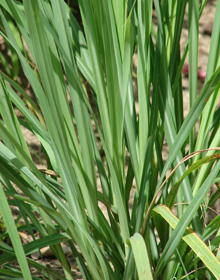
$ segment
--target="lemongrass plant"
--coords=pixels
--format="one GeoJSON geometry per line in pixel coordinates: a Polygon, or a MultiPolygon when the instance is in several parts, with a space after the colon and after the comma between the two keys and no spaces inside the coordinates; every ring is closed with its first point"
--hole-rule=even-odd
{"type": "Polygon", "coordinates": [[[165,0],[161,1],[126,0],[78,0],[82,22],[77,21],[67,4],[62,0],[0,0],[1,34],[17,55],[24,73],[30,83],[37,105],[21,87],[2,72],[0,88],[0,134],[1,138],[0,147],[0,211],[4,221],[11,244],[0,241],[0,279],[41,279],[31,273],[32,266],[46,279],[73,279],[74,275],[60,243],[67,241],[83,279],[206,279],[220,279],[219,230],[220,220],[218,215],[205,227],[205,213],[219,198],[220,192],[210,193],[211,184],[218,182],[218,175],[220,166],[218,148],[220,140],[218,99],[219,95],[220,77],[219,58],[220,0],[217,3],[205,83],[201,92],[197,95],[198,26],[200,16],[207,1],[194,0],[190,1],[165,0]],[[20,126],[24,126],[39,138],[47,164],[44,170],[39,170],[31,156],[20,126]],[[31,254],[48,245],[62,265],[62,275],[31,258],[31,254]],[[184,103],[181,72],[187,53],[189,57],[189,92],[190,108],[185,120],[182,113],[184,103]],[[182,55],[180,51],[180,39],[184,15],[188,4],[189,35],[186,47],[182,55]],[[7,19],[13,18],[15,28],[19,31],[31,61],[25,59],[7,19]],[[26,224],[16,227],[9,205],[17,205],[26,224]],[[133,57],[135,52],[138,58],[137,75],[137,93],[133,86],[133,57]],[[20,242],[19,231],[26,231],[34,240],[24,245],[20,242]],[[164,140],[168,143],[169,155],[164,163],[162,154],[164,140]],[[152,20],[153,3],[156,12],[158,25],[156,34],[152,20]],[[22,114],[22,119],[16,116],[14,108],[18,108],[22,114]],[[101,142],[105,157],[100,154],[98,138],[101,142]],[[131,204],[131,187],[135,185],[134,197],[131,204]],[[176,170],[165,180],[169,168],[176,170]],[[195,131],[195,124],[200,119],[198,135],[195,131]],[[12,264],[16,259],[19,265],[19,269],[12,264]],[[40,238],[36,239],[35,232],[39,233],[40,238]],[[138,110],[135,104],[138,96],[138,110]],[[35,210],[41,218],[37,219],[35,210]],[[101,181],[101,190],[97,185],[101,181]]]}

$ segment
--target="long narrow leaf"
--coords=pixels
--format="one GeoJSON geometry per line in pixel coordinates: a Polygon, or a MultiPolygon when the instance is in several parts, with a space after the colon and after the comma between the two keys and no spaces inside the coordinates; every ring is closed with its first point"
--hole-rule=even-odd
{"type": "Polygon", "coordinates": [[[134,256],[135,261],[138,273],[139,279],[143,280],[146,279],[151,279],[153,280],[150,264],[147,251],[143,237],[140,234],[136,233],[135,234],[135,235],[130,238],[129,241],[131,245],[134,256]]]}
{"type": "Polygon", "coordinates": [[[6,197],[2,187],[1,185],[0,190],[0,194],[1,200],[0,207],[0,211],[3,217],[6,226],[10,236],[13,247],[17,256],[18,261],[22,271],[23,275],[26,279],[31,280],[32,279],[31,275],[26,259],[23,247],[22,246],[21,241],[16,228],[6,197]]]}
{"type": "Polygon", "coordinates": [[[195,212],[198,208],[204,197],[208,191],[213,182],[213,181],[218,173],[220,166],[220,161],[219,161],[214,168],[212,172],[207,178],[189,205],[172,234],[168,242],[167,243],[165,248],[158,263],[157,268],[155,272],[155,276],[156,278],[158,274],[166,264],[169,259],[174,252],[176,247],[179,243],[180,240],[184,233],[186,228],[191,220],[195,212]]]}
{"type": "MultiPolygon", "coordinates": [[[[220,263],[218,260],[205,244],[191,229],[187,227],[186,231],[185,232],[182,237],[182,238],[193,250],[197,256],[197,257],[201,259],[204,263],[212,272],[215,275],[216,279],[219,279],[220,271],[220,263]]],[[[170,210],[169,208],[164,205],[159,205],[154,208],[154,211],[159,214],[169,223],[171,227],[175,229],[176,228],[179,221],[175,216],[170,210]]]]}

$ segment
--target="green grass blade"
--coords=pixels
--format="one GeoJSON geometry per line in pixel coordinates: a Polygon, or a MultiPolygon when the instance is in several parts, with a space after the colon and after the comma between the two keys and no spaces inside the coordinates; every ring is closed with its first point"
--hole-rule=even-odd
{"type": "Polygon", "coordinates": [[[208,225],[204,230],[202,235],[201,237],[204,243],[211,235],[215,234],[215,232],[219,230],[220,226],[220,216],[216,216],[208,225]]]}
{"type": "Polygon", "coordinates": [[[216,165],[203,184],[191,202],[181,218],[180,221],[176,227],[168,241],[159,261],[155,272],[155,278],[159,275],[162,270],[162,269],[166,264],[171,256],[174,252],[185,231],[186,228],[190,222],[194,214],[198,208],[204,197],[208,191],[214,180],[217,174],[220,167],[220,160],[216,165]]]}
{"type": "Polygon", "coordinates": [[[97,73],[94,77],[95,83],[95,88],[100,111],[100,116],[103,128],[103,133],[105,137],[110,154],[112,154],[112,140],[110,136],[111,135],[110,124],[108,109],[107,101],[107,97],[104,80],[100,54],[98,48],[93,44],[98,42],[97,33],[95,27],[95,22],[93,16],[92,8],[91,3],[84,0],[79,0],[79,6],[81,11],[82,19],[84,23],[85,28],[85,32],[90,56],[93,73],[97,73]]]}
{"type": "MultiPolygon", "coordinates": [[[[66,192],[70,210],[77,217],[86,215],[80,210],[79,201],[77,198],[77,192],[79,196],[78,186],[72,166],[71,161],[71,151],[69,151],[69,145],[67,140],[67,136],[64,125],[65,121],[63,111],[63,107],[66,108],[66,117],[70,112],[66,105],[67,100],[64,96],[63,88],[62,84],[63,80],[63,75],[57,76],[60,72],[62,73],[61,67],[52,55],[53,53],[56,57],[56,50],[54,42],[48,33],[47,33],[43,24],[43,19],[38,5],[38,1],[31,2],[27,1],[24,1],[24,7],[27,14],[27,19],[30,30],[30,35],[34,43],[33,46],[39,72],[45,92],[40,98],[43,100],[48,100],[50,105],[42,107],[42,109],[47,127],[50,134],[51,141],[61,178],[62,178],[63,186],[66,192]],[[63,97],[63,102],[58,100],[63,97]],[[48,44],[50,44],[50,48],[48,48],[48,44]],[[59,110],[61,105],[62,110],[59,110]],[[55,69],[52,72],[51,69],[55,69]]],[[[83,223],[84,218],[80,219],[83,223]]]]}
{"type": "Polygon", "coordinates": [[[218,12],[220,8],[220,1],[218,0],[216,5],[216,9],[214,21],[213,25],[211,41],[210,45],[208,63],[206,73],[206,81],[210,78],[212,74],[219,65],[220,61],[219,62],[219,57],[220,51],[218,45],[219,47],[219,41],[220,39],[218,35],[220,31],[220,20],[218,12]]]}
{"type": "Polygon", "coordinates": [[[10,101],[8,93],[6,89],[6,86],[2,78],[0,78],[0,101],[1,99],[0,105],[0,109],[2,117],[6,126],[13,136],[14,134],[14,136],[21,145],[28,156],[31,157],[26,143],[18,121],[13,109],[12,105],[10,101]]]}
{"type": "Polygon", "coordinates": [[[131,246],[133,252],[138,274],[140,280],[152,279],[153,280],[152,272],[151,271],[151,267],[148,255],[146,246],[143,238],[140,234],[136,233],[130,238],[129,237],[129,242],[131,246]]]}
{"type": "MultiPolygon", "coordinates": [[[[79,233],[79,228],[92,247],[100,262],[105,279],[109,279],[108,273],[111,269],[109,267],[107,272],[106,264],[107,264],[99,250],[98,246],[88,233],[85,228],[82,227],[75,217],[71,214],[69,210],[64,203],[47,189],[27,168],[19,168],[20,164],[18,159],[15,163],[16,167],[20,170],[26,175],[40,187],[48,196],[52,198],[57,205],[59,212],[52,208],[51,208],[50,204],[37,193],[32,191],[28,183],[23,180],[15,170],[11,171],[6,161],[1,165],[1,169],[5,176],[9,176],[13,182],[17,184],[25,193],[33,199],[32,203],[36,204],[37,206],[42,208],[50,215],[51,219],[55,221],[64,229],[68,226],[73,238],[79,246],[87,262],[90,267],[93,274],[95,275],[96,279],[101,279],[98,275],[97,267],[94,263],[87,249],[83,243],[81,233],[79,233]],[[78,230],[76,230],[71,221],[72,220],[78,228],[78,230]],[[28,187],[31,192],[28,192],[28,187]],[[33,201],[37,201],[36,203],[33,201]]],[[[14,158],[14,155],[11,154],[10,151],[7,151],[8,156],[14,158]]],[[[4,148],[0,150],[5,151],[5,146],[4,148]]],[[[0,158],[3,160],[3,157],[0,158]]]]}
{"type": "Polygon", "coordinates": [[[207,163],[213,160],[215,160],[219,158],[220,157],[219,153],[215,153],[215,154],[205,157],[200,160],[196,161],[193,165],[191,165],[181,177],[172,187],[166,200],[166,205],[171,209],[173,208],[176,197],[176,195],[178,191],[180,185],[186,176],[187,176],[194,171],[201,167],[202,165],[207,163]]]}
{"type": "Polygon", "coordinates": [[[149,38],[151,27],[152,3],[152,1],[138,1],[138,39],[139,37],[138,44],[138,60],[137,73],[138,83],[139,97],[138,95],[139,103],[139,181],[141,180],[144,164],[149,134],[149,112],[150,78],[150,57],[149,42],[149,38]]]}
{"type": "MultiPolygon", "coordinates": [[[[89,213],[92,218],[98,223],[97,212],[97,192],[96,175],[94,165],[94,156],[91,141],[87,141],[90,139],[91,131],[90,127],[91,125],[87,110],[85,103],[81,99],[81,97],[76,93],[81,90],[76,88],[77,81],[75,81],[75,87],[73,87],[73,83],[69,83],[70,89],[70,95],[72,99],[76,122],[78,128],[78,132],[82,154],[83,162],[83,167],[84,171],[87,175],[85,178],[86,184],[93,198],[91,201],[93,205],[91,207],[90,202],[86,204],[89,213]]],[[[53,1],[52,6],[55,14],[59,16],[54,19],[54,23],[59,36],[59,40],[62,44],[63,48],[73,65],[73,72],[76,67],[74,61],[73,54],[71,44],[71,38],[69,32],[67,19],[65,10],[64,5],[61,1],[53,1]]],[[[68,71],[68,67],[66,70],[67,74],[67,77],[69,81],[72,79],[72,72],[68,71]]],[[[70,124],[69,130],[71,131],[74,129],[70,124]]]]}
{"type": "MultiPolygon", "coordinates": [[[[183,234],[182,238],[193,250],[196,254],[198,258],[200,258],[210,271],[215,275],[216,279],[219,279],[220,271],[220,263],[218,260],[205,244],[191,229],[187,227],[187,228],[183,234]]],[[[159,205],[154,208],[154,211],[160,215],[169,223],[171,227],[175,229],[180,222],[170,210],[169,208],[163,205],[159,205]]],[[[157,276],[156,272],[155,273],[157,276]]]]}
{"type": "Polygon", "coordinates": [[[214,92],[212,91],[218,90],[219,86],[220,86],[219,82],[220,74],[220,67],[219,67],[212,76],[211,78],[205,85],[193,106],[192,107],[184,121],[184,122],[180,130],[175,138],[175,141],[168,157],[159,181],[157,189],[158,189],[161,184],[164,177],[168,169],[175,157],[178,151],[179,150],[180,150],[186,139],[188,134],[187,134],[191,129],[195,123],[199,116],[206,102],[206,99],[214,92]]]}
{"type": "Polygon", "coordinates": [[[133,89],[131,85],[131,74],[132,62],[134,43],[134,28],[131,22],[132,13],[133,9],[132,9],[126,22],[125,37],[123,56],[123,74],[122,87],[123,91],[122,96],[122,108],[123,112],[122,113],[125,123],[125,131],[127,139],[127,147],[130,153],[131,160],[135,178],[136,180],[138,190],[139,188],[139,179],[138,168],[139,164],[138,163],[138,149],[137,142],[135,139],[135,135],[137,135],[137,129],[136,116],[134,100],[134,94],[133,89]]]}
{"type": "Polygon", "coordinates": [[[123,55],[124,46],[125,40],[124,42],[125,30],[125,23],[126,19],[127,5],[126,1],[121,1],[113,0],[112,3],[113,8],[115,17],[117,32],[119,40],[119,44],[120,48],[121,56],[123,55]]]}
{"type": "Polygon", "coordinates": [[[23,248],[21,243],[20,238],[18,233],[12,216],[11,211],[8,204],[7,199],[3,190],[2,185],[0,188],[0,194],[1,200],[0,207],[0,211],[2,215],[7,229],[9,233],[12,244],[14,249],[17,256],[17,259],[19,263],[22,272],[25,279],[30,280],[32,279],[30,271],[28,266],[23,248]]]}
{"type": "MultiPolygon", "coordinates": [[[[199,2],[200,1],[196,0],[194,1],[190,1],[189,4],[189,18],[188,22],[189,30],[189,88],[190,104],[190,108],[192,107],[195,102],[197,95],[197,86],[198,58],[198,33],[199,11],[199,2]]],[[[191,131],[190,138],[190,142],[189,153],[190,153],[195,150],[194,149],[195,133],[195,129],[194,127],[191,131]]]]}
{"type": "MultiPolygon", "coordinates": [[[[49,246],[61,243],[61,242],[68,241],[70,238],[67,234],[63,233],[56,233],[58,234],[49,235],[45,237],[39,239],[28,243],[23,246],[25,254],[25,255],[29,255],[47,246],[49,246]]],[[[5,253],[0,256],[0,262],[2,266],[4,263],[11,262],[14,260],[16,260],[16,256],[14,253],[12,256],[11,252],[9,253],[5,253]]]]}

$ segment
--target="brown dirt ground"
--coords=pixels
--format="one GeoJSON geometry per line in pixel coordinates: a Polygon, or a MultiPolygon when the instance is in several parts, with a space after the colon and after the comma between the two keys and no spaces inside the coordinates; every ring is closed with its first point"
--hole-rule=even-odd
{"type": "MultiPolygon", "coordinates": [[[[198,67],[205,71],[207,66],[208,59],[209,49],[211,38],[211,32],[214,19],[216,5],[216,1],[209,1],[204,9],[202,16],[199,23],[199,40],[198,63],[198,67]]],[[[46,168],[46,165],[41,162],[38,157],[43,158],[43,154],[41,148],[40,142],[31,132],[24,128],[22,128],[27,142],[30,148],[32,157],[36,164],[39,169],[46,168]]],[[[53,256],[49,250],[49,254],[45,253],[43,260],[44,264],[49,267],[58,272],[62,271],[60,264],[53,256]]],[[[67,257],[72,269],[73,275],[73,279],[82,279],[81,275],[75,262],[68,248],[65,248],[67,257]]],[[[189,87],[189,82],[187,77],[183,77],[184,110],[185,117],[189,109],[189,101],[188,97],[189,87]]],[[[182,32],[181,43],[181,50],[184,50],[185,45],[187,41],[188,35],[187,13],[186,11],[184,22],[184,28],[182,32]]],[[[34,99],[28,83],[21,70],[18,79],[18,83],[20,83],[25,91],[34,99]]],[[[10,53],[8,53],[7,49],[4,42],[2,38],[0,38],[0,51],[4,54],[8,61],[10,61],[10,53]]],[[[31,239],[26,233],[22,233],[21,236],[23,243],[27,242],[31,239]]],[[[165,145],[163,155],[164,161],[167,157],[168,153],[168,149],[165,145]]],[[[200,80],[198,80],[198,92],[200,92],[203,86],[203,82],[200,80]]],[[[15,218],[18,216],[19,211],[13,206],[13,214],[15,218]]],[[[134,67],[137,67],[137,55],[134,55],[134,67]]],[[[131,191],[131,202],[134,194],[135,187],[131,191]]],[[[219,201],[215,206],[215,207],[219,214],[219,201]]],[[[103,205],[99,205],[103,211],[107,211],[103,205]]],[[[33,275],[38,276],[37,272],[33,270],[33,275]]],[[[0,68],[4,73],[4,70],[0,62],[0,68]]],[[[17,263],[15,261],[13,265],[17,267],[17,263]]],[[[15,109],[17,114],[20,115],[19,111],[15,109]]],[[[137,101],[136,106],[138,112],[138,103],[137,101]]],[[[135,84],[134,83],[134,87],[137,88],[135,84]]],[[[186,64],[188,60],[188,56],[186,62],[186,64]]],[[[40,259],[39,262],[43,262],[40,259]]],[[[11,65],[8,66],[12,67],[11,65]]],[[[198,123],[197,126],[198,129],[198,123]]]]}

